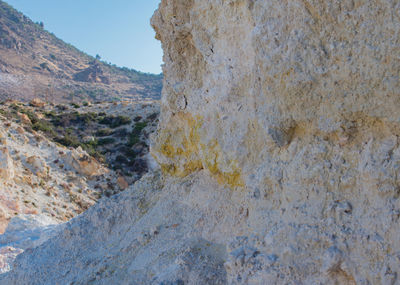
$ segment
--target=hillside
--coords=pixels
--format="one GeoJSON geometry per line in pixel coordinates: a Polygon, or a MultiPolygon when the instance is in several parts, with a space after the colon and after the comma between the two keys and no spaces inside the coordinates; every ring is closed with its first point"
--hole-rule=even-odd
{"type": "Polygon", "coordinates": [[[157,102],[136,103],[130,104],[122,103],[104,103],[79,105],[75,103],[52,106],[37,99],[28,104],[12,100],[0,103],[0,259],[0,274],[9,270],[11,261],[24,250],[40,244],[54,234],[53,228],[57,224],[65,222],[87,210],[101,198],[105,199],[124,190],[144,175],[151,167],[149,153],[149,135],[156,130],[159,108],[157,102]]]}
{"type": "Polygon", "coordinates": [[[44,29],[42,24],[33,22],[28,18],[14,9],[5,2],[0,1],[0,100],[9,99],[15,99],[28,101],[37,97],[53,103],[66,102],[79,102],[84,100],[97,101],[127,100],[131,101],[146,100],[156,100],[160,98],[162,83],[162,75],[147,74],[126,68],[121,68],[100,61],[80,51],[71,45],[64,42],[44,29]]]}

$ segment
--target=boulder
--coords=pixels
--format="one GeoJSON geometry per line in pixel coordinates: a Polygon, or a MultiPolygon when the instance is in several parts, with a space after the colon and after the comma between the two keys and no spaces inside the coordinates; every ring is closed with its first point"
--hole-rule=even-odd
{"type": "Polygon", "coordinates": [[[2,147],[1,149],[0,147],[0,178],[4,181],[8,181],[13,179],[15,175],[14,163],[13,162],[12,158],[11,158],[8,150],[6,147],[2,147]]]}
{"type": "Polygon", "coordinates": [[[68,164],[79,173],[89,177],[98,176],[104,174],[106,171],[102,165],[95,159],[87,154],[80,146],[76,149],[71,149],[68,153],[64,154],[65,159],[68,164]]]}
{"type": "Polygon", "coordinates": [[[31,156],[26,159],[26,164],[27,162],[28,166],[34,174],[40,177],[47,177],[49,173],[49,168],[46,163],[41,157],[37,156],[31,156]]]}
{"type": "Polygon", "coordinates": [[[117,184],[120,189],[123,190],[127,189],[129,186],[128,182],[126,180],[123,176],[119,176],[117,180],[117,184]]]}
{"type": "Polygon", "coordinates": [[[42,100],[38,98],[34,98],[30,103],[32,106],[41,108],[45,106],[46,104],[46,103],[42,101],[42,100]]]}
{"type": "Polygon", "coordinates": [[[18,116],[22,123],[24,124],[31,125],[32,123],[28,116],[26,114],[22,113],[18,113],[18,116]]]}
{"type": "Polygon", "coordinates": [[[17,132],[21,135],[25,133],[25,131],[22,127],[18,126],[16,130],[17,130],[17,132]]]}

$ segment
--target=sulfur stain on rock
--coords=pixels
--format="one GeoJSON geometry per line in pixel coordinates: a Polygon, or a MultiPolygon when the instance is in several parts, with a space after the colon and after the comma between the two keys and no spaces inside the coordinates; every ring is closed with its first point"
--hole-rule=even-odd
{"type": "Polygon", "coordinates": [[[223,168],[220,161],[225,157],[219,145],[217,139],[207,143],[202,143],[200,132],[203,125],[203,118],[200,116],[193,116],[189,113],[179,112],[174,116],[169,125],[175,129],[168,129],[159,134],[157,144],[159,147],[152,151],[157,152],[162,156],[155,156],[161,166],[162,171],[166,174],[181,178],[202,169],[207,169],[220,184],[225,184],[231,187],[239,187],[244,186],[240,168],[237,161],[228,158],[223,168]]]}
{"type": "Polygon", "coordinates": [[[171,128],[174,127],[174,129],[167,129],[160,133],[157,144],[159,147],[154,150],[163,156],[163,158],[156,156],[155,157],[159,162],[164,173],[178,177],[183,177],[203,168],[199,156],[199,146],[200,138],[198,131],[202,124],[202,118],[198,116],[195,118],[190,114],[182,112],[178,112],[171,120],[170,124],[171,128]]]}
{"type": "Polygon", "coordinates": [[[234,160],[228,160],[227,166],[230,171],[225,171],[221,170],[220,159],[223,153],[216,139],[210,143],[206,145],[202,144],[201,146],[203,154],[203,163],[206,169],[208,169],[220,184],[226,184],[233,188],[234,187],[244,187],[244,182],[242,177],[241,170],[238,165],[238,162],[234,160]]]}

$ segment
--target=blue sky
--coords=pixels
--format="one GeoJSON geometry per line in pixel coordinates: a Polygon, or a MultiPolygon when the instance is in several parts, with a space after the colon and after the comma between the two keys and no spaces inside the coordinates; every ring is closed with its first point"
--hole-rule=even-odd
{"type": "Polygon", "coordinates": [[[72,44],[81,50],[93,56],[99,54],[103,60],[113,63],[119,66],[124,66],[145,72],[161,73],[162,52],[160,43],[154,39],[155,33],[150,25],[150,19],[160,0],[4,0],[9,4],[29,17],[36,22],[43,21],[46,29],[68,43],[72,44]]]}

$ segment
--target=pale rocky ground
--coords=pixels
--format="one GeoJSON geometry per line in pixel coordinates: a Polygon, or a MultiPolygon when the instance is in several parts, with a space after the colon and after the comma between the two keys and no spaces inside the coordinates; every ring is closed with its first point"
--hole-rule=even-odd
{"type": "Polygon", "coordinates": [[[400,5],[397,1],[277,1],[255,0],[220,1],[216,0],[163,0],[152,21],[164,50],[164,84],[161,118],[158,133],[153,139],[152,152],[162,169],[147,175],[124,192],[100,203],[66,224],[60,233],[37,248],[19,255],[12,271],[0,277],[3,284],[364,284],[400,284],[400,183],[399,179],[400,153],[399,135],[400,5]]]}
{"type": "MultiPolygon", "coordinates": [[[[65,222],[80,214],[96,203],[104,194],[120,192],[128,187],[136,177],[125,177],[101,164],[80,148],[68,148],[49,140],[43,133],[27,130],[29,119],[26,115],[20,113],[20,119],[14,120],[0,115],[0,265],[0,272],[9,271],[11,261],[23,250],[34,247],[42,243],[54,234],[53,225],[65,222]]],[[[79,112],[103,112],[109,115],[128,114],[133,117],[141,116],[145,117],[158,112],[158,104],[154,102],[143,102],[139,104],[125,103],[105,103],[80,108],[79,112]]],[[[40,101],[32,103],[49,110],[55,110],[50,106],[40,101]]],[[[0,106],[0,110],[9,110],[11,105],[18,102],[9,102],[0,106]]],[[[156,127],[150,124],[146,129],[150,132],[156,127]]],[[[34,111],[33,107],[25,106],[34,111]]]]}
{"type": "Polygon", "coordinates": [[[102,168],[100,164],[92,160],[93,170],[80,163],[79,157],[85,155],[84,151],[71,150],[56,144],[37,132],[31,133],[26,131],[18,124],[0,118],[0,125],[2,140],[2,170],[7,175],[2,175],[1,183],[2,191],[1,203],[2,221],[1,229],[3,233],[8,220],[19,213],[26,214],[36,214],[43,213],[63,223],[76,215],[81,213],[96,202],[99,197],[98,191],[94,190],[93,184],[95,181],[88,179],[105,174],[101,179],[106,180],[106,169],[102,168]],[[86,174],[93,174],[92,176],[86,174]]]}
{"type": "MultiPolygon", "coordinates": [[[[8,121],[4,117],[0,119],[1,150],[0,155],[0,171],[1,175],[0,184],[1,191],[0,204],[0,234],[4,232],[11,219],[11,225],[16,224],[21,220],[21,215],[44,216],[55,224],[65,222],[89,208],[100,198],[100,191],[94,188],[94,181],[90,181],[89,168],[85,166],[79,168],[79,157],[86,155],[85,153],[60,147],[49,141],[39,133],[28,133],[18,124],[8,121]],[[74,169],[73,162],[77,163],[74,169]]],[[[38,238],[30,230],[32,225],[25,224],[17,230],[11,226],[4,235],[0,235],[0,272],[9,271],[11,261],[16,257],[15,253],[19,253],[26,248],[20,244],[14,244],[15,235],[23,235],[28,240],[31,247],[38,245],[30,240],[38,238]]],[[[92,160],[91,163],[95,170],[92,170],[94,175],[106,174],[98,178],[106,183],[106,178],[111,177],[100,164],[92,160]]],[[[46,230],[41,224],[33,227],[40,232],[46,230]]],[[[45,222],[46,226],[51,222],[45,222]]]]}

